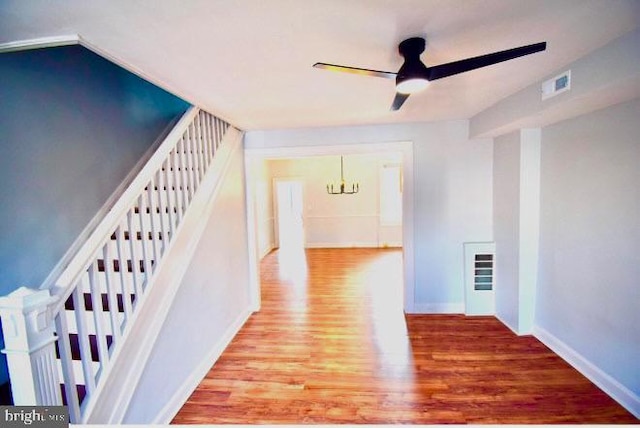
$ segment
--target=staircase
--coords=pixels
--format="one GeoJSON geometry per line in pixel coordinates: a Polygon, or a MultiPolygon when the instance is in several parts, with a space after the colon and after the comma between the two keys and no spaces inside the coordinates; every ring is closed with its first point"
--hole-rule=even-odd
{"type": "Polygon", "coordinates": [[[159,328],[149,329],[149,325],[160,326],[176,290],[165,286],[156,286],[161,269],[184,225],[198,221],[199,212],[191,213],[193,206],[203,206],[203,193],[213,192],[224,161],[217,153],[224,149],[225,136],[229,134],[240,135],[229,124],[193,106],[185,114],[51,286],[37,291],[23,287],[0,299],[0,311],[15,405],[68,405],[71,423],[102,422],[118,422],[118,416],[95,416],[112,407],[126,405],[138,377],[144,364],[159,328]],[[129,383],[129,392],[114,394],[120,378],[129,383]]]}

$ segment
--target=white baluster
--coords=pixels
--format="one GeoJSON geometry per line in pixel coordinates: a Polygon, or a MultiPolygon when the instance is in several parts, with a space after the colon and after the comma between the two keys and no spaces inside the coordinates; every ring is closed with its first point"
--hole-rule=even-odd
{"type": "Polygon", "coordinates": [[[159,235],[157,222],[155,221],[156,207],[154,200],[154,188],[156,185],[155,178],[152,178],[147,187],[147,207],[149,215],[151,239],[151,243],[153,251],[153,270],[157,267],[159,260],[160,255],[159,242],[159,235]]]}
{"type": "Polygon", "coordinates": [[[202,111],[201,113],[203,118],[204,130],[204,135],[203,140],[205,152],[206,165],[208,166],[211,161],[210,140],[210,133],[211,131],[210,126],[209,115],[202,111]]]}
{"type": "Polygon", "coordinates": [[[204,152],[204,126],[202,118],[202,112],[200,112],[196,118],[197,120],[196,124],[198,137],[197,140],[197,146],[199,169],[199,179],[201,182],[203,178],[206,171],[206,168],[204,152]]]}
{"type": "Polygon", "coordinates": [[[200,183],[199,168],[199,164],[197,150],[197,136],[196,132],[195,121],[191,125],[192,130],[191,133],[192,137],[191,142],[191,153],[190,155],[192,159],[193,165],[194,189],[194,193],[198,188],[200,183]]]}
{"type": "MultiPolygon", "coordinates": [[[[86,312],[83,293],[80,287],[76,287],[72,295],[74,306],[74,311],[76,320],[78,337],[84,381],[87,395],[90,395],[95,389],[95,377],[92,366],[92,358],[89,339],[90,332],[88,328],[86,317],[86,312]]],[[[102,309],[93,307],[93,311],[102,309]]]]}
{"type": "Polygon", "coordinates": [[[224,126],[225,122],[218,118],[214,118],[217,124],[217,129],[216,146],[219,147],[221,143],[224,133],[224,126]]]}
{"type": "Polygon", "coordinates": [[[127,256],[124,251],[122,243],[122,239],[124,239],[124,232],[122,227],[118,226],[115,231],[116,241],[117,257],[119,265],[119,272],[120,286],[118,290],[122,292],[123,305],[125,312],[125,323],[130,319],[132,312],[132,308],[131,297],[132,291],[130,283],[130,278],[128,274],[128,269],[127,256]]]}
{"type": "Polygon", "coordinates": [[[212,159],[215,155],[216,149],[215,140],[216,142],[216,138],[215,131],[216,133],[215,123],[215,119],[212,115],[208,115],[210,124],[211,132],[209,144],[211,145],[211,153],[212,159]]]}
{"type": "Polygon", "coordinates": [[[182,201],[182,193],[181,189],[182,185],[180,178],[181,177],[179,164],[178,163],[179,156],[178,152],[179,148],[179,144],[177,144],[175,148],[171,151],[170,156],[170,166],[172,171],[173,191],[173,196],[175,203],[176,227],[181,223],[183,214],[182,201]]]}
{"type": "Polygon", "coordinates": [[[172,175],[170,170],[172,169],[171,162],[170,164],[171,152],[168,158],[163,164],[163,178],[165,191],[166,205],[165,209],[168,223],[167,240],[167,245],[174,236],[175,224],[175,219],[174,204],[172,198],[173,192],[172,188],[176,184],[170,182],[169,177],[172,175]]]}
{"type": "Polygon", "coordinates": [[[136,296],[136,302],[139,302],[139,297],[141,296],[142,286],[141,287],[142,276],[140,272],[140,266],[141,260],[138,251],[138,233],[135,229],[135,225],[133,217],[135,215],[133,207],[127,214],[127,225],[129,232],[129,254],[131,258],[131,273],[133,280],[133,285],[134,293],[136,296]]]}
{"type": "MultiPolygon", "coordinates": [[[[112,332],[113,340],[116,341],[120,338],[122,329],[121,328],[121,322],[119,318],[117,295],[115,287],[116,279],[115,280],[113,257],[111,254],[111,246],[109,241],[103,247],[102,253],[104,266],[105,288],[109,310],[109,318],[112,332]]],[[[103,311],[101,302],[98,310],[94,305],[94,315],[103,311]]],[[[89,289],[92,295],[92,302],[94,301],[93,294],[91,290],[91,279],[89,276],[89,289]]],[[[90,269],[90,274],[94,275],[94,270],[90,269]]],[[[103,298],[100,295],[100,300],[103,298]]]]}
{"type": "Polygon", "coordinates": [[[137,199],[141,238],[142,257],[144,262],[144,267],[145,279],[143,283],[143,291],[145,290],[149,283],[152,271],[151,256],[152,252],[149,247],[149,235],[152,233],[146,225],[147,223],[145,214],[147,208],[144,202],[145,198],[144,191],[137,199]]]}
{"type": "Polygon", "coordinates": [[[161,258],[164,254],[166,250],[167,244],[167,230],[165,224],[165,210],[166,208],[163,202],[162,191],[163,191],[162,174],[161,170],[157,170],[154,176],[156,183],[156,191],[155,195],[157,199],[157,210],[159,229],[159,238],[161,242],[159,257],[161,258]]]}
{"type": "Polygon", "coordinates": [[[187,182],[186,202],[185,207],[189,207],[188,206],[192,199],[194,186],[193,182],[192,171],[193,166],[191,161],[190,150],[190,145],[189,132],[188,128],[183,139],[183,155],[182,153],[184,168],[183,172],[184,174],[186,184],[187,182]]]}
{"type": "Polygon", "coordinates": [[[67,326],[64,310],[55,317],[55,323],[57,332],[61,340],[59,343],[60,359],[64,381],[65,389],[65,393],[70,414],[71,422],[77,422],[80,418],[80,409],[74,370],[69,339],[69,330],[67,326]]]}
{"type": "Polygon", "coordinates": [[[214,125],[214,136],[213,140],[214,150],[217,150],[218,146],[219,136],[219,122],[218,118],[214,117],[213,119],[214,125]]]}
{"type": "Polygon", "coordinates": [[[6,355],[10,374],[13,398],[16,405],[61,405],[62,401],[55,354],[55,329],[51,310],[57,299],[51,296],[49,290],[34,290],[22,287],[6,296],[0,298],[0,310],[5,346],[3,351],[6,355]]]}

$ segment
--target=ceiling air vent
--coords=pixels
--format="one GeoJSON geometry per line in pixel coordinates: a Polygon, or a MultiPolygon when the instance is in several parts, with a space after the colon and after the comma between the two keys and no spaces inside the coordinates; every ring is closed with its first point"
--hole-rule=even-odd
{"type": "Polygon", "coordinates": [[[541,86],[542,100],[546,100],[563,92],[570,90],[571,84],[571,72],[572,71],[568,70],[544,82],[543,82],[541,86]]]}

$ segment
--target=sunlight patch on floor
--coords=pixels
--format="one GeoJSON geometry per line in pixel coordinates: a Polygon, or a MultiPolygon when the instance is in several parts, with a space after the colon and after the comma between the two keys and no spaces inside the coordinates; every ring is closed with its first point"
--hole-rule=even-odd
{"type": "Polygon", "coordinates": [[[289,245],[280,249],[278,253],[279,276],[280,280],[287,283],[287,291],[292,298],[287,299],[288,308],[299,313],[306,311],[307,307],[308,283],[308,268],[306,256],[304,248],[300,245],[289,245]]]}
{"type": "Polygon", "coordinates": [[[407,328],[403,310],[403,286],[402,251],[390,251],[383,253],[373,261],[362,268],[359,275],[366,288],[371,307],[371,323],[374,342],[378,351],[380,370],[385,376],[394,377],[413,377],[415,369],[414,365],[411,345],[409,341],[407,328]]]}

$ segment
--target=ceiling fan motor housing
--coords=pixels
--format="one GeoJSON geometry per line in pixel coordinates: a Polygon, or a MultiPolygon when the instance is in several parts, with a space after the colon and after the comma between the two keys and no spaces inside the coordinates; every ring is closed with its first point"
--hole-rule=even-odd
{"type": "Polygon", "coordinates": [[[426,45],[425,38],[415,37],[404,40],[400,43],[398,48],[399,52],[405,59],[403,64],[398,71],[396,78],[396,87],[401,87],[403,82],[413,79],[428,80],[429,71],[420,59],[420,55],[424,52],[426,45]]]}

